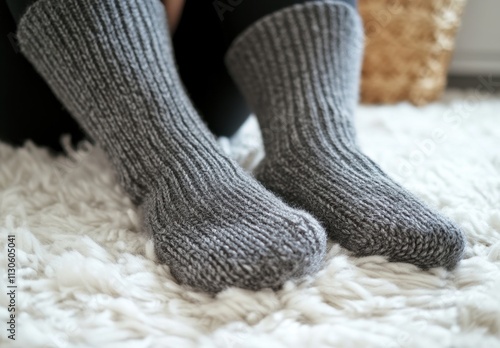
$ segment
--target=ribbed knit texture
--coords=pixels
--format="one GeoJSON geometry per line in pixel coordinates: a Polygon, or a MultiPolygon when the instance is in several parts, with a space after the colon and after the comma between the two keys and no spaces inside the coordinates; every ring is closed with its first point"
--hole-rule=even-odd
{"type": "Polygon", "coordinates": [[[270,189],[294,204],[310,212],[322,221],[332,239],[358,255],[383,255],[394,261],[409,262],[424,268],[438,266],[453,267],[461,258],[465,243],[462,232],[449,221],[427,207],[415,197],[386,176],[378,166],[360,152],[356,142],[353,115],[357,103],[363,42],[362,24],[354,8],[344,3],[331,1],[316,1],[284,9],[264,18],[242,33],[233,43],[226,57],[228,67],[256,113],[262,130],[266,153],[266,157],[256,171],[257,177],[270,189]]]}
{"type": "Polygon", "coordinates": [[[234,162],[223,155],[186,96],[176,71],[170,44],[164,8],[158,0],[38,0],[21,20],[18,35],[22,50],[72,114],[105,151],[111,160],[124,188],[136,203],[142,205],[146,228],[152,233],[158,258],[167,263],[176,279],[195,288],[213,292],[232,286],[253,289],[280,286],[286,280],[312,273],[319,268],[325,252],[326,236],[322,227],[308,213],[290,208],[246,173],[234,162]]]}

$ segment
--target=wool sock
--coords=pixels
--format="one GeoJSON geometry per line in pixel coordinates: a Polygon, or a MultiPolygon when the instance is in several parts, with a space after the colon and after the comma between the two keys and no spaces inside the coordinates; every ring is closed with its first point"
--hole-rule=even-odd
{"type": "Polygon", "coordinates": [[[332,1],[316,1],[293,6],[271,14],[251,26],[234,41],[226,56],[226,62],[231,72],[257,116],[261,126],[266,153],[266,157],[256,170],[256,176],[265,186],[295,205],[309,211],[322,222],[331,238],[357,255],[383,255],[394,261],[409,262],[424,268],[439,266],[452,268],[461,258],[465,243],[462,233],[457,227],[434,211],[392,180],[375,164],[359,150],[356,140],[353,117],[358,98],[363,39],[362,24],[354,8],[344,3],[332,1]]]}
{"type": "Polygon", "coordinates": [[[201,290],[216,292],[231,286],[249,289],[276,288],[288,279],[300,277],[318,270],[325,252],[326,235],[320,224],[307,213],[289,207],[245,172],[233,161],[224,155],[194,109],[183,90],[173,58],[164,9],[159,0],[40,0],[31,6],[21,20],[18,35],[22,50],[70,112],[108,155],[124,188],[136,204],[142,205],[145,228],[152,233],[158,258],[169,265],[171,273],[179,282],[201,290]]]}

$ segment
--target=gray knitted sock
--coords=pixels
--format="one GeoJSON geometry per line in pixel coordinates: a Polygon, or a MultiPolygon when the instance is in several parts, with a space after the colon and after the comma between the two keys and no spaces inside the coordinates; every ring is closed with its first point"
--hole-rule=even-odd
{"type": "Polygon", "coordinates": [[[254,109],[262,129],[266,152],[266,157],[256,171],[257,177],[270,189],[294,204],[309,211],[323,222],[331,238],[358,255],[383,255],[394,261],[409,262],[424,268],[439,266],[453,267],[461,258],[465,242],[461,231],[446,219],[428,208],[415,197],[386,176],[378,166],[360,152],[356,142],[352,116],[357,102],[362,52],[362,25],[355,9],[341,2],[318,1],[294,6],[277,12],[257,22],[238,37],[232,45],[226,57],[227,64],[240,87],[254,109]]]}
{"type": "Polygon", "coordinates": [[[238,165],[223,154],[195,111],[184,92],[175,67],[167,30],[164,8],[158,0],[38,0],[21,20],[18,35],[23,52],[35,66],[67,108],[109,156],[123,186],[135,202],[142,205],[146,227],[153,235],[157,255],[160,260],[168,264],[177,281],[203,290],[215,292],[231,286],[253,289],[279,286],[286,280],[312,273],[318,269],[325,252],[326,234],[320,225],[308,213],[290,208],[243,171],[238,165]]]}

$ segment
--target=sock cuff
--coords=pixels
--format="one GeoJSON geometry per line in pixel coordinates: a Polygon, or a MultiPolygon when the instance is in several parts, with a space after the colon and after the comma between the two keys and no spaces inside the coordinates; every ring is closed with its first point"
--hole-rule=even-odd
{"type": "MultiPolygon", "coordinates": [[[[21,19],[18,28],[17,35],[22,53],[31,61],[36,62],[35,67],[43,76],[46,69],[51,73],[47,76],[56,79],[61,78],[68,84],[74,80],[70,75],[77,73],[83,80],[87,71],[92,69],[98,62],[101,69],[108,66],[122,70],[128,69],[122,63],[132,61],[134,68],[139,70],[150,55],[159,55],[171,53],[171,48],[168,39],[167,19],[162,4],[157,0],[39,0],[29,7],[21,19]],[[142,57],[134,56],[132,47],[144,46],[144,53],[142,57]],[[80,67],[79,71],[69,71],[63,68],[69,61],[80,67]],[[120,56],[117,52],[128,47],[127,56],[120,56]],[[153,24],[164,23],[164,28],[152,28],[153,24]],[[152,40],[154,44],[152,48],[143,44],[152,40]],[[165,37],[161,37],[156,31],[165,31],[165,37]]],[[[78,90],[85,87],[81,85],[72,88],[61,86],[60,91],[78,90]]],[[[73,101],[78,100],[77,96],[67,96],[73,101]]]]}
{"type": "Polygon", "coordinates": [[[292,114],[298,117],[309,109],[322,105],[334,104],[339,112],[346,114],[352,113],[358,100],[360,74],[363,46],[363,29],[360,17],[353,7],[343,2],[324,0],[295,5],[274,13],[258,21],[237,38],[228,51],[225,58],[228,69],[258,117],[263,129],[267,128],[269,133],[286,122],[285,118],[292,114]]]}
{"type": "MultiPolygon", "coordinates": [[[[231,74],[245,94],[250,96],[263,96],[264,93],[275,94],[281,92],[275,89],[269,90],[278,85],[289,88],[297,87],[292,81],[299,77],[304,81],[310,80],[310,74],[316,73],[331,74],[337,70],[346,68],[346,65],[355,66],[362,57],[364,39],[362,22],[355,8],[343,2],[337,1],[323,0],[294,5],[269,15],[256,22],[236,38],[225,56],[225,61],[231,74]],[[269,79],[279,79],[280,83],[270,83],[269,79]],[[253,92],[245,93],[250,88],[253,92]],[[256,88],[262,91],[256,93],[256,88]]],[[[250,104],[254,107],[263,100],[250,100],[250,104]]]]}
{"type": "Polygon", "coordinates": [[[45,40],[48,32],[53,35],[64,36],[68,39],[72,39],[78,42],[82,35],[89,36],[96,40],[104,39],[103,32],[109,32],[128,31],[129,40],[133,40],[132,36],[138,36],[143,32],[149,31],[150,24],[145,21],[161,18],[165,25],[165,29],[168,33],[167,17],[160,1],[156,0],[38,0],[27,8],[19,22],[18,29],[18,37],[22,50],[25,43],[33,43],[33,40],[45,40]],[[138,31],[133,34],[132,29],[138,31]]]}
{"type": "Polygon", "coordinates": [[[363,24],[356,7],[341,0],[318,0],[302,3],[304,4],[296,4],[267,15],[257,21],[241,33],[231,44],[226,55],[226,61],[230,61],[232,56],[231,52],[235,51],[241,46],[248,42],[248,37],[254,35],[255,31],[263,28],[281,18],[285,16],[288,16],[293,13],[301,13],[310,12],[316,9],[318,14],[328,16],[328,12],[335,8],[335,12],[344,11],[344,17],[348,17],[353,21],[352,26],[355,27],[363,28],[363,24]]]}

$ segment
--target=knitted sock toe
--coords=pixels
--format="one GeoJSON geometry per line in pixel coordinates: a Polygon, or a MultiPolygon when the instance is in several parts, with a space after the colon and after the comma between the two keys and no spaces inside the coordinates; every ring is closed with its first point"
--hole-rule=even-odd
{"type": "Polygon", "coordinates": [[[158,0],[40,0],[32,6],[21,20],[18,36],[23,52],[34,65],[69,111],[108,155],[123,187],[136,204],[140,204],[144,212],[144,226],[153,236],[157,257],[169,265],[172,273],[178,281],[198,289],[215,292],[231,286],[253,289],[277,287],[287,280],[315,272],[319,267],[325,252],[326,238],[323,228],[309,214],[289,207],[241,169],[238,165],[223,154],[186,96],[176,70],[170,44],[164,8],[158,0]]]}
{"type": "Polygon", "coordinates": [[[386,255],[390,260],[409,262],[425,268],[437,266],[453,267],[461,258],[465,243],[462,232],[448,220],[432,210],[392,180],[358,148],[353,122],[353,115],[357,103],[362,53],[362,26],[358,15],[353,7],[340,2],[322,0],[289,7],[264,18],[249,28],[234,41],[226,57],[226,63],[257,116],[261,127],[267,156],[256,170],[257,177],[270,189],[288,201],[310,212],[323,222],[331,238],[358,255],[386,255]]]}

